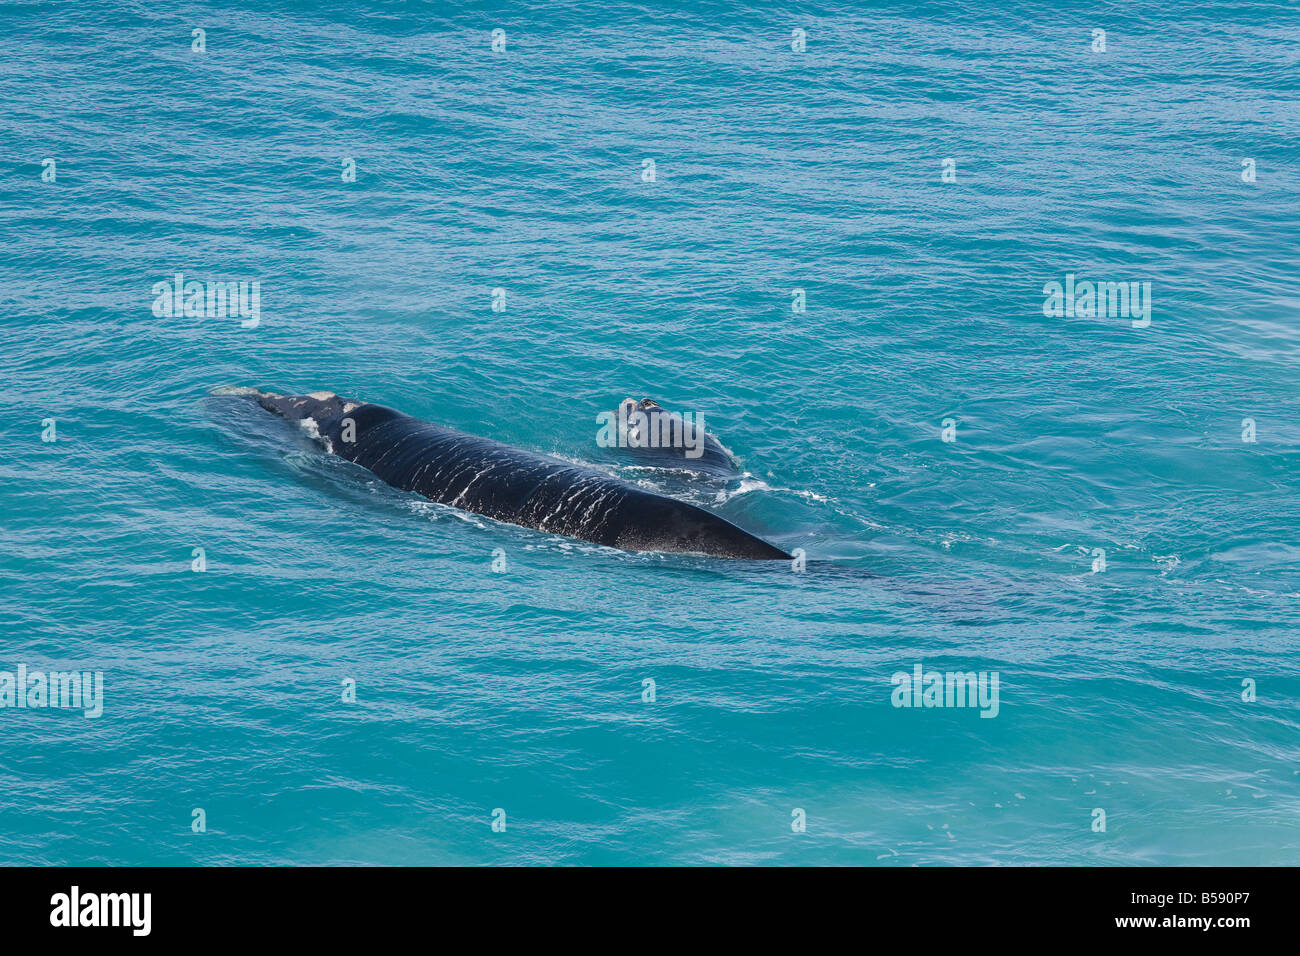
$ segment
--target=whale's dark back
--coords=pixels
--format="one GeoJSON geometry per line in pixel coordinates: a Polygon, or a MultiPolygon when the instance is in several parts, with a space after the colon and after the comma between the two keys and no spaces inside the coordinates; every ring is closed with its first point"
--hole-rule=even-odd
{"type": "Polygon", "coordinates": [[[722,557],[783,560],[790,555],[712,513],[678,500],[647,492],[604,473],[416,419],[380,405],[354,403],[325,392],[309,396],[262,395],[258,400],[265,408],[292,420],[310,419],[328,450],[371,471],[387,483],[438,502],[499,520],[603,545],[637,551],[698,552],[722,557]]]}

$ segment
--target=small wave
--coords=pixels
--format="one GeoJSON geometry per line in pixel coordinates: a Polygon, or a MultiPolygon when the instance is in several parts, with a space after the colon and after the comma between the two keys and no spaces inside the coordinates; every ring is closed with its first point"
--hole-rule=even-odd
{"type": "Polygon", "coordinates": [[[414,498],[407,501],[409,509],[416,514],[435,520],[440,520],[445,517],[451,517],[480,529],[488,529],[490,526],[482,516],[431,500],[420,498],[414,498]]]}

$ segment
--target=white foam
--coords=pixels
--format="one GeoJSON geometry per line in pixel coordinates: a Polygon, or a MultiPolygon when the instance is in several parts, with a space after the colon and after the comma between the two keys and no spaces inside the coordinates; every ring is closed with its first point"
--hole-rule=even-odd
{"type": "Polygon", "coordinates": [[[313,418],[305,418],[298,421],[300,428],[311,438],[323,447],[327,452],[332,454],[334,450],[332,442],[327,436],[324,436],[320,433],[318,424],[313,418]]]}

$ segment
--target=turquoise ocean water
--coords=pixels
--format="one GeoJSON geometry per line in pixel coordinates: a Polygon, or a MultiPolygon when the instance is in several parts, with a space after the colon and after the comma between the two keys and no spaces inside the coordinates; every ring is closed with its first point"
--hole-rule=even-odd
{"type": "Polygon", "coordinates": [[[813,4],[18,3],[0,5],[0,671],[102,670],[103,716],[60,708],[0,708],[0,860],[6,863],[787,864],[1249,864],[1300,863],[1300,178],[1300,13],[1289,4],[813,4]],[[616,552],[462,514],[389,489],[243,401],[210,393],[230,385],[334,391],[672,490],[807,558],[807,567],[616,552]],[[631,394],[702,414],[749,474],[723,487],[632,470],[594,446],[595,416],[631,394]],[[998,673],[999,710],[894,707],[891,676],[925,670],[998,673]],[[154,283],[186,278],[259,282],[261,319],[154,314],[154,283]],[[1125,315],[1045,315],[1045,284],[1076,280],[1150,283],[1149,326],[1125,315]]]}

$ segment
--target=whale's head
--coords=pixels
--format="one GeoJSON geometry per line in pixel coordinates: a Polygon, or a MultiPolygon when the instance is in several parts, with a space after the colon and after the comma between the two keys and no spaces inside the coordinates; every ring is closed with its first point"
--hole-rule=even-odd
{"type": "Polygon", "coordinates": [[[659,402],[651,399],[645,398],[638,400],[628,396],[619,403],[619,407],[627,413],[638,410],[643,411],[662,408],[659,402]]]}
{"type": "Polygon", "coordinates": [[[343,398],[332,392],[321,391],[300,395],[286,395],[260,390],[251,390],[252,397],[265,409],[289,421],[298,423],[310,436],[331,452],[336,451],[336,442],[344,425],[355,411],[364,405],[351,399],[343,398]]]}
{"type": "Polygon", "coordinates": [[[689,413],[685,416],[662,406],[658,401],[648,398],[636,399],[629,397],[619,403],[618,425],[622,442],[644,461],[666,467],[685,468],[718,476],[732,476],[739,472],[734,458],[704,426],[702,416],[689,413]]]}

